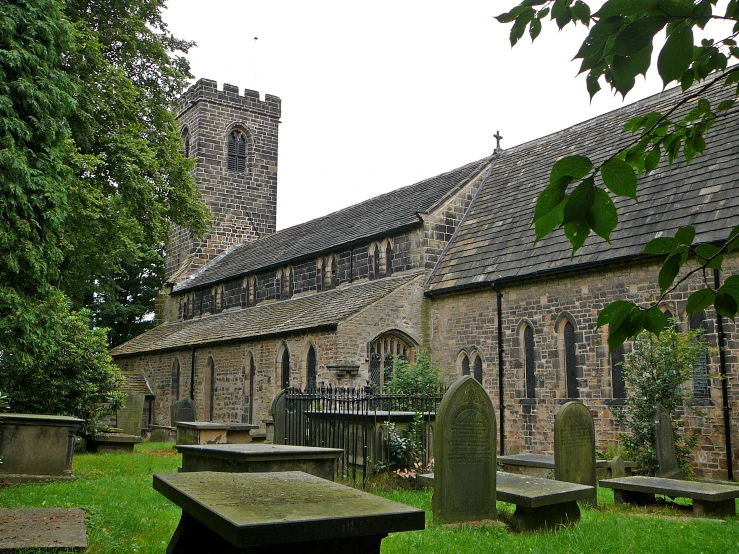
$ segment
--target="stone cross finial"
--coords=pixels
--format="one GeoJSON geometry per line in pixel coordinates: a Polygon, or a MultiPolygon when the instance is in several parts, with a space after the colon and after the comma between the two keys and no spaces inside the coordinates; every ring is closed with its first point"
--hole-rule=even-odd
{"type": "Polygon", "coordinates": [[[496,145],[495,152],[497,153],[502,151],[502,149],[500,145],[500,141],[504,138],[500,135],[499,131],[496,131],[496,135],[495,133],[494,137],[496,140],[496,145]]]}

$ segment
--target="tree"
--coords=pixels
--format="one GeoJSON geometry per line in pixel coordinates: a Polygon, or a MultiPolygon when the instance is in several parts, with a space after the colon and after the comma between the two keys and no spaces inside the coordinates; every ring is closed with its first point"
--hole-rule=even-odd
{"type": "Polygon", "coordinates": [[[640,466],[654,470],[657,466],[655,446],[655,427],[653,421],[654,412],[658,403],[671,415],[677,455],[679,464],[690,472],[688,458],[697,441],[697,436],[682,436],[679,431],[680,410],[687,395],[680,388],[682,384],[690,379],[699,356],[708,354],[708,344],[701,336],[701,331],[679,332],[671,324],[659,336],[646,332],[639,333],[630,352],[621,366],[625,380],[630,386],[630,394],[623,409],[615,412],[617,421],[629,430],[620,436],[628,457],[638,462],[640,466]]]}
{"type": "MultiPolygon", "coordinates": [[[[637,76],[646,74],[650,66],[656,35],[664,29],[667,37],[658,57],[657,69],[664,86],[677,82],[687,93],[665,113],[654,112],[628,120],[624,127],[635,135],[629,146],[608,154],[605,161],[596,166],[588,157],[580,155],[567,156],[555,163],[550,173],[550,183],[538,197],[533,218],[537,240],[562,227],[576,254],[592,231],[607,241],[618,222],[618,214],[610,194],[637,199],[638,176],[653,171],[664,157],[671,163],[682,154],[687,162],[705,151],[704,135],[719,117],[736,117],[735,100],[739,90],[739,66],[729,64],[739,53],[736,38],[739,33],[739,0],[730,0],[724,12],[718,12],[716,0],[607,0],[595,14],[583,0],[524,0],[518,7],[496,18],[503,23],[511,23],[510,42],[514,46],[527,30],[532,40],[539,36],[545,16],[555,21],[559,29],[580,23],[589,27],[590,31],[575,57],[581,61],[580,73],[587,72],[586,85],[592,99],[604,83],[625,97],[633,87],[637,76]],[[717,21],[729,21],[733,26],[728,36],[719,40],[707,39],[696,42],[695,29],[703,29],[717,21]],[[732,87],[730,97],[713,106],[707,96],[707,91],[720,86],[732,87]],[[697,100],[696,108],[682,109],[688,102],[697,100]]],[[[658,280],[663,297],[676,288],[686,277],[674,282],[689,258],[698,262],[687,274],[722,268],[724,257],[739,248],[739,226],[733,229],[722,244],[694,244],[695,228],[687,226],[679,229],[673,237],[656,238],[645,245],[644,254],[665,256],[658,280]]],[[[662,298],[646,306],[637,306],[634,302],[617,301],[606,306],[599,315],[598,326],[609,324],[609,345],[612,350],[644,329],[659,334],[666,326],[665,316],[657,307],[662,298]]],[[[689,296],[687,311],[692,314],[712,305],[720,316],[735,318],[739,304],[739,275],[730,275],[721,287],[712,287],[706,278],[705,287],[689,296]]]]}

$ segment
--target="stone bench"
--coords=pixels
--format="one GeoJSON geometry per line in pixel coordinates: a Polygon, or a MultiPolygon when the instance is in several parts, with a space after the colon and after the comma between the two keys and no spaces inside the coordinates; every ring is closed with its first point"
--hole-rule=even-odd
{"type": "Polygon", "coordinates": [[[343,453],[343,449],[250,443],[252,444],[188,445],[177,445],[177,451],[182,454],[182,465],[179,472],[209,471],[241,473],[300,471],[333,481],[336,473],[336,463],[343,453]]]}
{"type": "MultiPolygon", "coordinates": [[[[496,500],[517,505],[510,524],[513,529],[524,532],[546,529],[554,529],[559,526],[577,522],[580,518],[580,511],[577,500],[590,500],[593,494],[593,487],[549,479],[498,471],[496,478],[496,500]]],[[[418,475],[419,482],[428,486],[433,486],[433,474],[418,475]]]]}
{"type": "Polygon", "coordinates": [[[424,511],[366,493],[301,472],[259,473],[240,473],[194,472],[188,473],[153,475],[153,488],[183,509],[181,519],[167,549],[167,554],[198,554],[206,552],[275,554],[288,552],[323,553],[379,554],[382,540],[388,533],[425,529],[424,511]]]}
{"type": "Polygon", "coordinates": [[[690,498],[692,502],[694,515],[700,516],[707,515],[716,515],[721,516],[732,515],[736,513],[735,499],[739,497],[739,487],[735,486],[712,483],[686,481],[682,480],[643,476],[633,476],[616,479],[602,480],[601,487],[613,489],[616,504],[626,503],[643,504],[655,503],[655,494],[663,495],[671,498],[690,498]]]}
{"type": "Polygon", "coordinates": [[[91,442],[90,446],[90,450],[103,454],[133,453],[135,444],[141,443],[143,440],[141,436],[118,433],[98,433],[91,442]]]}

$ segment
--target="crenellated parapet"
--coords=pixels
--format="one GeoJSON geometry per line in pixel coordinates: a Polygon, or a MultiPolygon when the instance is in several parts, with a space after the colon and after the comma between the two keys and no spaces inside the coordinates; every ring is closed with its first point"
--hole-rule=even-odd
{"type": "Polygon", "coordinates": [[[246,88],[241,95],[238,86],[224,83],[219,90],[217,81],[202,78],[192,85],[179,99],[178,117],[199,101],[205,100],[231,106],[241,110],[247,110],[279,119],[281,115],[281,98],[267,93],[263,101],[259,92],[246,88]]]}

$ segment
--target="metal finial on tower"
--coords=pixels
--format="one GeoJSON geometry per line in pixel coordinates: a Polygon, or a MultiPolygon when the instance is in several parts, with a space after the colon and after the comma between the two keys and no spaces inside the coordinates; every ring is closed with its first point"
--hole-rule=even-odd
{"type": "Polygon", "coordinates": [[[496,135],[495,133],[494,137],[496,140],[496,149],[495,147],[494,153],[498,153],[502,152],[502,148],[501,147],[500,142],[503,138],[504,137],[500,135],[499,131],[496,131],[496,135]]]}

